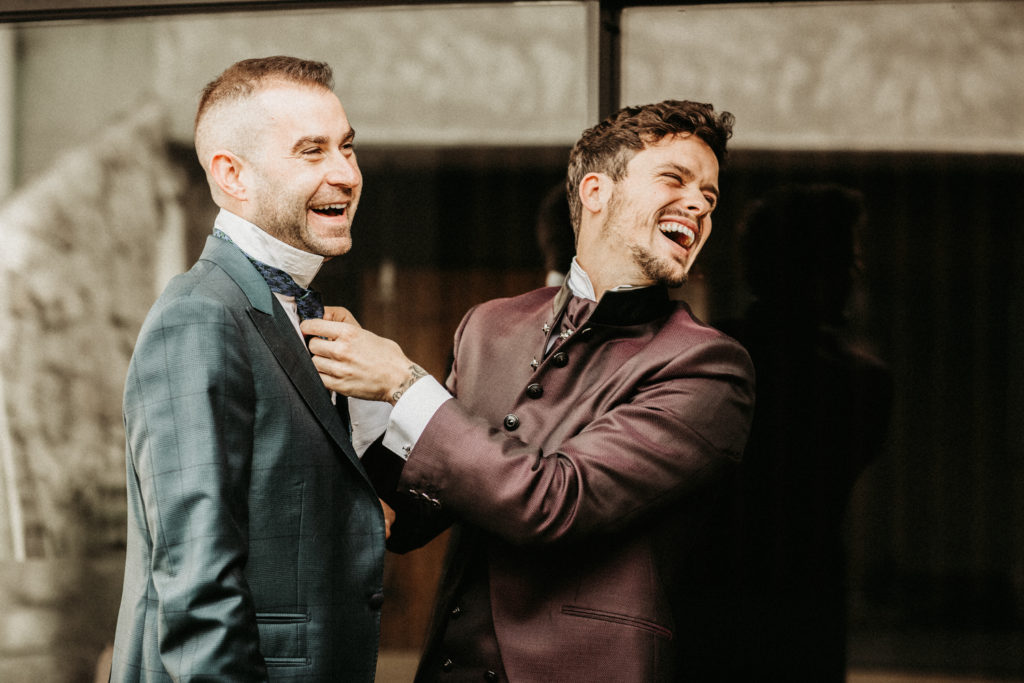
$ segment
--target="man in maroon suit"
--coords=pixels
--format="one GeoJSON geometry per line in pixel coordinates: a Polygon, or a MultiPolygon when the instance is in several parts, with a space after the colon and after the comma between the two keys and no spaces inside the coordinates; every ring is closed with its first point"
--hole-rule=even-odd
{"type": "Polygon", "coordinates": [[[714,555],[724,550],[712,531],[723,525],[716,499],[746,440],[753,407],[753,371],[742,346],[696,319],[685,304],[671,301],[666,288],[680,286],[711,231],[711,216],[718,199],[718,174],[734,118],[700,103],[670,101],[622,110],[584,133],[571,153],[567,188],[578,250],[565,284],[479,305],[466,315],[455,336],[454,364],[445,389],[408,358],[396,344],[360,329],[343,310],[334,312],[334,320],[303,323],[316,364],[327,386],[343,394],[387,401],[395,405],[380,448],[363,459],[371,470],[388,449],[406,461],[382,495],[398,512],[389,548],[402,552],[421,546],[454,522],[451,548],[418,680],[489,681],[637,681],[712,680],[728,668],[720,599],[728,584],[714,555]]]}

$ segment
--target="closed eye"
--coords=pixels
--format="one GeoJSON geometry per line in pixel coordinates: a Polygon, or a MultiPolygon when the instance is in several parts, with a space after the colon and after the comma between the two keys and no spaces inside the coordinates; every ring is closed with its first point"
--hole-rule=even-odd
{"type": "Polygon", "coordinates": [[[322,136],[304,136],[296,141],[292,147],[292,153],[299,156],[307,157],[311,155],[315,155],[322,154],[328,143],[327,138],[322,136]]]}

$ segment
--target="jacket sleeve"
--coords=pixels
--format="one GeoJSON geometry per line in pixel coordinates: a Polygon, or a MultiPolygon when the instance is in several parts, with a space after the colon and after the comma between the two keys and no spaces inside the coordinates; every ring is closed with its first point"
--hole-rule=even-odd
{"type": "Polygon", "coordinates": [[[243,572],[248,556],[248,491],[252,455],[254,388],[243,341],[237,323],[223,304],[205,297],[176,298],[147,322],[136,347],[125,394],[125,418],[130,466],[140,490],[151,547],[150,561],[159,616],[159,650],[163,665],[174,680],[266,680],[252,599],[243,572]]]}
{"type": "Polygon", "coordinates": [[[379,497],[393,509],[395,517],[386,546],[389,551],[401,554],[418,549],[445,531],[455,521],[452,515],[435,504],[401,488],[398,482],[405,463],[400,457],[382,445],[380,438],[367,449],[361,461],[379,497]]]}
{"type": "Polygon", "coordinates": [[[652,513],[701,489],[704,483],[740,459],[753,409],[753,372],[748,354],[734,341],[722,335],[711,335],[676,354],[665,366],[651,369],[623,398],[556,447],[545,451],[477,418],[456,400],[445,403],[432,419],[410,456],[400,479],[403,487],[429,493],[444,509],[514,544],[540,544],[574,541],[627,528],[646,513],[652,513]]]}
{"type": "MultiPolygon", "coordinates": [[[[371,445],[361,459],[364,467],[380,498],[394,510],[395,518],[387,544],[388,550],[401,554],[420,548],[444,532],[456,521],[456,517],[448,510],[442,508],[437,500],[419,491],[399,484],[406,461],[382,445],[382,437],[371,445]]],[[[455,360],[459,344],[467,323],[478,306],[474,306],[467,311],[456,331],[445,386],[453,396],[457,396],[457,367],[455,360]]]]}

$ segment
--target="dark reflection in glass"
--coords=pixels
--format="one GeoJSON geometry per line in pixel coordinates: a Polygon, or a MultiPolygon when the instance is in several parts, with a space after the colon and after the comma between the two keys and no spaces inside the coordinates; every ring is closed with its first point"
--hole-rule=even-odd
{"type": "Polygon", "coordinates": [[[747,217],[742,238],[743,273],[755,299],[741,318],[720,323],[719,327],[739,340],[750,352],[757,376],[757,399],[753,425],[738,478],[733,509],[739,608],[737,656],[744,662],[745,673],[784,678],[796,670],[809,681],[845,681],[846,593],[843,523],[850,492],[862,471],[880,452],[891,407],[891,380],[885,364],[847,339],[846,312],[857,267],[857,234],[865,218],[861,194],[836,185],[786,186],[763,196],[747,217]]]}
{"type": "MultiPolygon", "coordinates": [[[[842,524],[847,578],[847,659],[850,670],[939,671],[999,679],[1024,675],[1024,631],[1021,505],[1024,486],[1019,465],[1023,443],[1016,417],[1024,407],[1021,374],[1024,339],[1024,197],[1015,189],[1024,183],[1024,159],[1018,156],[937,153],[773,152],[737,150],[724,172],[722,209],[716,212],[716,233],[701,258],[715,320],[742,318],[752,298],[742,270],[740,229],[748,204],[779,186],[833,183],[859,190],[869,217],[860,230],[859,249],[862,262],[846,310],[844,336],[869,345],[890,369],[893,391],[888,432],[882,447],[850,490],[842,524]]],[[[763,249],[796,249],[784,228],[777,243],[763,249]]],[[[807,413],[807,400],[789,406],[795,416],[807,413]]]]}

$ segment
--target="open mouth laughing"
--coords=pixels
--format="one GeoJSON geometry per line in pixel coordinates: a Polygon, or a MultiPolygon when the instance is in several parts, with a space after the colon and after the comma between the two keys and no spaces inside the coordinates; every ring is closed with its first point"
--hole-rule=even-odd
{"type": "Polygon", "coordinates": [[[692,247],[696,244],[699,234],[691,222],[680,222],[676,220],[664,220],[658,223],[659,230],[668,238],[683,248],[688,249],[692,247]]]}
{"type": "Polygon", "coordinates": [[[320,206],[314,206],[310,208],[316,214],[327,217],[337,217],[345,215],[348,207],[348,203],[333,203],[320,206]]]}

